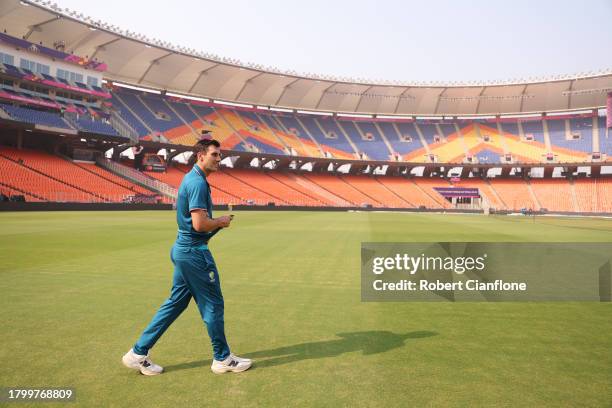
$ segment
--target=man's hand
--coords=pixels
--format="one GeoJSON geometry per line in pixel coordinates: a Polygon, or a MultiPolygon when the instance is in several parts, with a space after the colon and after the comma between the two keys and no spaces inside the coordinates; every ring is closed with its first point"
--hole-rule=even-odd
{"type": "Polygon", "coordinates": [[[218,222],[218,226],[222,228],[226,228],[229,227],[232,220],[232,216],[221,216],[221,217],[214,219],[218,222]]]}
{"type": "Polygon", "coordinates": [[[225,228],[229,227],[233,216],[224,216],[217,218],[213,219],[209,218],[206,210],[201,209],[197,209],[191,211],[193,229],[199,232],[212,232],[218,228],[225,228]]]}

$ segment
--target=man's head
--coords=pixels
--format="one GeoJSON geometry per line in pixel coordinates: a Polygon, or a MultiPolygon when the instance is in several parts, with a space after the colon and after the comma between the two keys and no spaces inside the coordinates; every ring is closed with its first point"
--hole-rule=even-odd
{"type": "Polygon", "coordinates": [[[196,156],[196,164],[204,171],[206,175],[218,170],[221,159],[220,143],[216,140],[212,139],[201,139],[194,147],[194,153],[196,156]]]}

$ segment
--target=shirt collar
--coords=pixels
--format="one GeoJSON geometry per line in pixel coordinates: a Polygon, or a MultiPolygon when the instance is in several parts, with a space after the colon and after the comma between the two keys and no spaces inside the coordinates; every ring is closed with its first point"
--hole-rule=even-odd
{"type": "Polygon", "coordinates": [[[204,173],[199,167],[197,164],[194,164],[193,171],[194,171],[206,179],[206,175],[204,173]]]}

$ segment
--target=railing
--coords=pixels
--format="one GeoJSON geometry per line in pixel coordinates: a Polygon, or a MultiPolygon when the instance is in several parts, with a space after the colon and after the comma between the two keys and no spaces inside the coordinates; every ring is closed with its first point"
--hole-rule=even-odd
{"type": "Polygon", "coordinates": [[[72,112],[64,112],[63,116],[61,117],[65,120],[64,121],[68,123],[68,125],[77,130],[81,129],[80,128],[77,123],[77,117],[76,113],[72,112]]]}
{"type": "Polygon", "coordinates": [[[0,107],[0,118],[4,119],[13,120],[9,114],[7,113],[0,107]]]}
{"type": "Polygon", "coordinates": [[[119,115],[115,112],[112,112],[111,117],[110,115],[109,121],[111,125],[121,136],[129,138],[132,141],[136,142],[139,140],[139,136],[137,132],[119,115]]]}
{"type": "Polygon", "coordinates": [[[177,194],[178,194],[177,189],[167,184],[149,177],[135,169],[123,165],[105,158],[99,157],[96,162],[98,165],[112,172],[113,173],[126,178],[135,183],[147,187],[164,195],[172,200],[176,200],[177,194]]]}
{"type": "Polygon", "coordinates": [[[146,203],[173,202],[169,198],[165,199],[160,195],[153,194],[149,195],[135,194],[110,194],[96,193],[96,196],[85,192],[61,192],[57,191],[51,192],[39,192],[35,194],[39,197],[31,197],[26,194],[18,192],[11,192],[9,196],[18,196],[23,195],[26,201],[41,201],[63,203],[146,203]]]}
{"type": "MultiPolygon", "coordinates": [[[[293,198],[287,197],[287,202],[276,199],[247,198],[241,199],[216,198],[214,187],[212,189],[212,194],[213,204],[218,205],[243,205],[266,206],[271,202],[275,203],[275,206],[281,207],[286,206],[320,207],[365,207],[370,204],[375,208],[415,208],[415,206],[406,204],[400,205],[394,205],[391,203],[387,203],[383,205],[377,204],[375,205],[371,202],[365,202],[355,205],[349,202],[347,202],[340,204],[326,204],[313,199],[312,200],[308,200],[300,198],[293,198]]],[[[437,206],[428,208],[434,208],[443,209],[438,204],[437,206]]]]}

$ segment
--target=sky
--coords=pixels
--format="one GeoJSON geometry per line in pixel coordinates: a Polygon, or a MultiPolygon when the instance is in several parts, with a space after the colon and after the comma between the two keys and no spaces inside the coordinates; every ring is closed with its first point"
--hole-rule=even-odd
{"type": "Polygon", "coordinates": [[[548,0],[460,1],[336,0],[283,1],[277,0],[219,0],[215,1],[175,0],[171,2],[131,0],[55,0],[59,7],[71,9],[122,28],[176,44],[227,57],[306,74],[314,73],[374,80],[425,81],[456,81],[525,79],[612,69],[612,0],[552,1],[548,0]]]}

